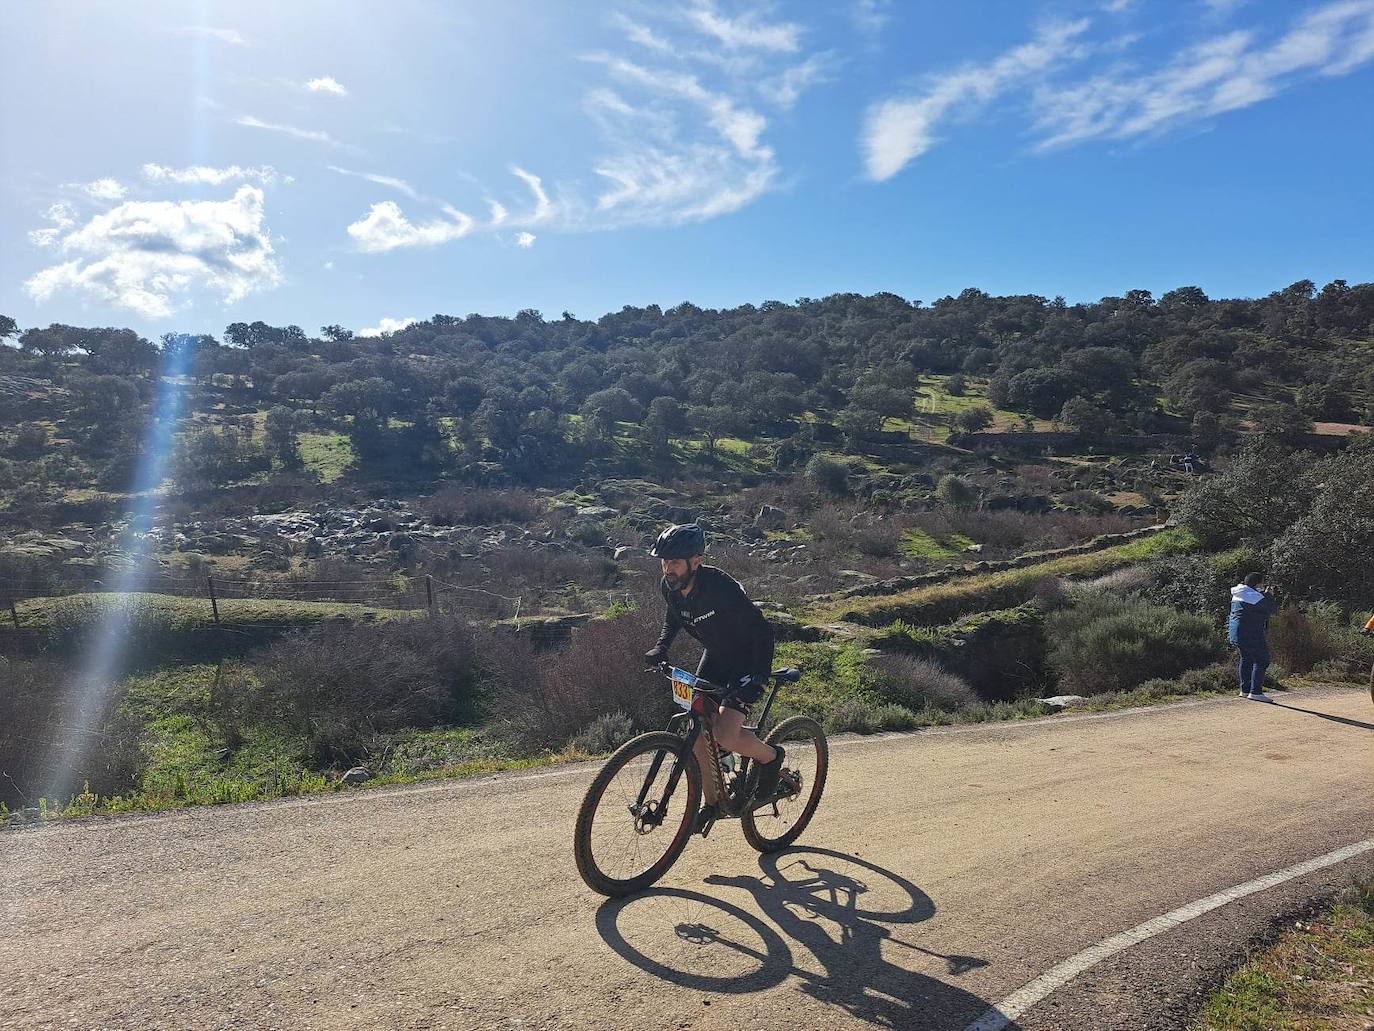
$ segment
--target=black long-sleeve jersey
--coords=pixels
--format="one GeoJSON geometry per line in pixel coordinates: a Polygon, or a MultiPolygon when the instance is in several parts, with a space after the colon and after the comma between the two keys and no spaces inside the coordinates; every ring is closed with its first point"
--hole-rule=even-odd
{"type": "Polygon", "coordinates": [[[666,651],[680,630],[684,630],[705,648],[700,674],[714,681],[721,677],[752,675],[765,685],[770,674],[774,650],[774,636],[768,621],[750,601],[741,585],[719,568],[703,565],[696,571],[692,590],[685,597],[661,581],[660,587],[666,604],[662,633],[656,646],[666,651]]]}

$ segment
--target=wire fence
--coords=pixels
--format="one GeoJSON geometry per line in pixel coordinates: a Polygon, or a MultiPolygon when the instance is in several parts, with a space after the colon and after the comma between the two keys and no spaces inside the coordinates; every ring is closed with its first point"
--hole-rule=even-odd
{"type": "Polygon", "coordinates": [[[302,603],[349,604],[384,610],[411,611],[428,610],[433,616],[462,607],[459,599],[482,600],[483,607],[502,618],[513,618],[518,629],[521,618],[531,613],[522,596],[441,581],[431,575],[400,574],[378,579],[320,580],[229,577],[209,574],[201,577],[178,577],[138,574],[80,581],[27,578],[0,580],[0,620],[7,617],[16,631],[26,627],[20,608],[31,600],[108,593],[139,593],[205,601],[210,626],[241,628],[279,626],[271,609],[274,603],[302,603]],[[229,609],[238,610],[242,607],[221,602],[264,602],[263,610],[248,614],[236,610],[231,620],[229,609]]]}

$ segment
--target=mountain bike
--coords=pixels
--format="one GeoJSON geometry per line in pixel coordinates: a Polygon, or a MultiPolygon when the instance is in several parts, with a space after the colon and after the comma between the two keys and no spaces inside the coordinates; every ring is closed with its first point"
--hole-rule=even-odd
{"type": "MultiPolygon", "coordinates": [[[[747,842],[763,854],[792,845],[809,823],[823,794],[828,768],[828,745],[821,726],[808,716],[792,716],[763,732],[780,685],[799,680],[801,671],[787,667],[771,673],[771,686],[757,726],[747,727],[769,744],[784,744],[786,755],[776,789],[766,798],[755,797],[758,778],[757,763],[720,749],[713,734],[713,718],[728,690],[666,663],[653,671],[668,676],[674,703],[683,710],[671,716],[666,729],[632,738],[612,754],[587,790],[577,817],[574,846],[576,866],[584,882],[594,891],[614,898],[643,890],[661,878],[681,855],[696,825],[703,792],[703,775],[712,776],[719,802],[717,819],[739,819],[747,842]],[[708,743],[709,769],[702,771],[693,749],[702,734],[708,743]]],[[[707,821],[700,833],[708,835],[715,821],[707,821]]]]}

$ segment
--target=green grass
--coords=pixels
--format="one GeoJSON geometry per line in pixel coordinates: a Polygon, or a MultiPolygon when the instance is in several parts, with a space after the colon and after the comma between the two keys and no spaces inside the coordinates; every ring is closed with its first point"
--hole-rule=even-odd
{"type": "Polygon", "coordinates": [[[937,560],[957,557],[962,554],[967,547],[975,543],[971,538],[961,534],[951,534],[938,539],[922,529],[916,528],[906,532],[898,544],[898,552],[909,558],[937,560]]]}
{"type": "Polygon", "coordinates": [[[1197,540],[1182,528],[1171,528],[1160,533],[1101,551],[1053,559],[1034,565],[977,576],[971,576],[895,594],[856,598],[818,608],[809,614],[813,622],[826,623],[840,620],[878,626],[900,619],[916,625],[938,625],[972,612],[1012,607],[1029,599],[1037,582],[1045,577],[1090,577],[1155,557],[1186,552],[1197,548],[1197,540]]]}
{"type": "Polygon", "coordinates": [[[318,475],[322,482],[329,483],[339,479],[355,457],[348,437],[340,433],[303,433],[298,436],[299,451],[306,468],[318,475]]]}
{"type": "MultiPolygon", "coordinates": [[[[111,592],[28,599],[16,604],[20,628],[47,631],[75,618],[94,622],[127,603],[137,605],[162,629],[175,632],[216,626],[209,598],[193,598],[137,592],[123,593],[111,592]]],[[[218,604],[221,625],[228,627],[245,626],[280,628],[315,625],[335,618],[368,621],[412,615],[412,610],[396,610],[352,603],[323,601],[319,602],[270,599],[219,599],[218,604]]],[[[11,628],[12,621],[0,621],[0,630],[11,628]]]]}
{"type": "Polygon", "coordinates": [[[1199,1031],[1306,1031],[1366,1027],[1374,1022],[1374,883],[1364,882],[1349,890],[1314,921],[1297,921],[1273,946],[1254,956],[1229,978],[1205,1004],[1198,1023],[1199,1031]]]}

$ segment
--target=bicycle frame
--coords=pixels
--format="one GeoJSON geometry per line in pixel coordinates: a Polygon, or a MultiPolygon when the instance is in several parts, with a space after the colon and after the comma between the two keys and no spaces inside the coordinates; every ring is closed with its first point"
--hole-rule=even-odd
{"type": "MultiPolygon", "coordinates": [[[[667,729],[684,737],[688,752],[692,751],[700,734],[706,732],[712,769],[701,773],[714,776],[722,808],[729,810],[721,766],[722,752],[709,728],[725,689],[695,677],[692,705],[689,710],[675,714],[669,719],[667,729]]],[[[659,772],[665,753],[659,752],[653,759],[632,809],[637,815],[643,813],[649,790],[659,772]]],[[[758,722],[751,730],[761,736],[782,680],[770,676],[770,688],[758,722]]],[[[674,795],[684,766],[675,761],[665,788],[655,823],[660,822],[668,800],[674,795]]],[[[740,785],[747,783],[750,759],[742,755],[735,778],[740,785]]],[[[739,811],[743,811],[751,799],[737,799],[739,811]]]]}

